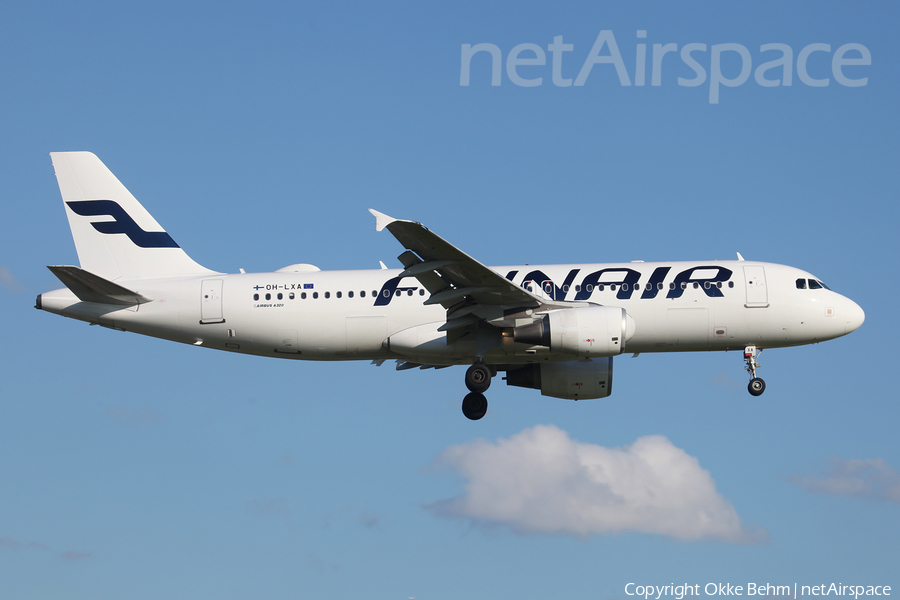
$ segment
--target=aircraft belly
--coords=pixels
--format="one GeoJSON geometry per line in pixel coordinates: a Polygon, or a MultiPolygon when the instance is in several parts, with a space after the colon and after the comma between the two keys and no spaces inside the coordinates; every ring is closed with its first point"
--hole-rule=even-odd
{"type": "Polygon", "coordinates": [[[475,341],[458,341],[447,345],[447,334],[436,330],[444,323],[440,321],[407,328],[391,335],[389,339],[389,347],[390,351],[417,362],[442,364],[462,359],[475,352],[475,341]]]}
{"type": "Polygon", "coordinates": [[[346,347],[349,352],[366,355],[381,353],[382,345],[387,336],[387,330],[388,326],[387,319],[384,315],[359,315],[357,316],[347,316],[344,321],[345,327],[346,347]]]}
{"type": "Polygon", "coordinates": [[[666,339],[667,345],[679,349],[694,349],[705,350],[708,346],[710,327],[710,310],[706,307],[674,307],[667,310],[667,318],[666,339]]]}

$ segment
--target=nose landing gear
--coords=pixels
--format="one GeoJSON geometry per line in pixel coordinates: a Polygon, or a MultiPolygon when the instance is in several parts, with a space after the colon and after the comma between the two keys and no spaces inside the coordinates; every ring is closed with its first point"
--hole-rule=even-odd
{"type": "Polygon", "coordinates": [[[745,369],[752,377],[748,385],[748,390],[751,395],[755,396],[759,396],[766,390],[766,385],[763,379],[757,377],[756,373],[756,369],[762,366],[756,360],[763,350],[757,350],[756,346],[747,346],[744,352],[744,358],[747,364],[745,369]]]}
{"type": "Polygon", "coordinates": [[[491,370],[486,365],[480,357],[466,372],[465,381],[466,386],[471,392],[464,397],[462,404],[462,410],[464,415],[471,420],[477,420],[482,418],[486,414],[488,405],[486,397],[482,393],[489,388],[491,382],[492,374],[491,370]]]}

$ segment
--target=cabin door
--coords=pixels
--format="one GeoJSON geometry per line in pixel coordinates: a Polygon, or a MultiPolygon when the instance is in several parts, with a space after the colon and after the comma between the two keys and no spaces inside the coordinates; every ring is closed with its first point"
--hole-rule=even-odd
{"type": "Polygon", "coordinates": [[[764,267],[760,266],[745,266],[744,268],[746,295],[746,307],[766,307],[768,306],[766,281],[764,267]]]}
{"type": "Polygon", "coordinates": [[[223,314],[222,300],[223,280],[218,279],[212,280],[204,280],[201,284],[201,324],[224,323],[225,321],[223,314]]]}

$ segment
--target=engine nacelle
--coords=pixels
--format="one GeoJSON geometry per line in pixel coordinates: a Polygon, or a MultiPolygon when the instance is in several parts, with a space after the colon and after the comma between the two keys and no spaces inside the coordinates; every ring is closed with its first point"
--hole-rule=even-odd
{"type": "Polygon", "coordinates": [[[538,322],[515,328],[513,333],[515,342],[549,347],[551,351],[569,353],[581,357],[597,357],[618,355],[624,351],[626,341],[633,336],[635,327],[633,319],[622,308],[606,306],[592,306],[588,307],[556,310],[548,313],[538,322]]]}
{"type": "Polygon", "coordinates": [[[613,357],[604,357],[567,362],[531,364],[519,369],[507,371],[506,382],[510,385],[541,390],[542,395],[575,400],[603,398],[609,396],[612,390],[613,357]]]}

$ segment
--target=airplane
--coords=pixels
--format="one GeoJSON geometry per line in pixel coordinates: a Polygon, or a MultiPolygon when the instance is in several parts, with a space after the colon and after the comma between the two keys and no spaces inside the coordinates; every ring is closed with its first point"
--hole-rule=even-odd
{"type": "Polygon", "coordinates": [[[818,343],[845,335],[861,327],[866,315],[855,302],[829,289],[818,277],[791,266],[743,260],[688,262],[644,262],[487,267],[417,222],[395,219],[370,208],[378,231],[388,230],[406,250],[398,258],[404,269],[323,271],[309,264],[293,264],[269,273],[224,273],[210,270],[193,261],[95,155],[86,151],[50,153],[81,266],[48,266],[65,288],[37,295],[36,309],[110,328],[218,350],[287,359],[323,361],[370,360],[378,366],[395,359],[397,371],[467,365],[462,413],[475,421],[487,413],[485,392],[500,371],[508,385],[540,390],[544,396],[576,400],[608,397],[612,393],[613,356],[629,353],[742,350],[750,395],[760,396],[767,386],[757,374],[761,350],[818,343]]]}

